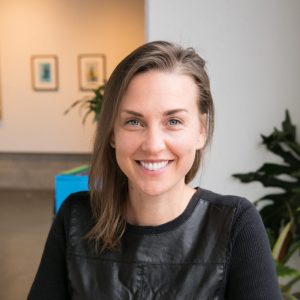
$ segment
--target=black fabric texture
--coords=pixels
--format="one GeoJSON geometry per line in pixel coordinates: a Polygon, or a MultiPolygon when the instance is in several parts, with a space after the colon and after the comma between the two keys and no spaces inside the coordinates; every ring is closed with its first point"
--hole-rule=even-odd
{"type": "MultiPolygon", "coordinates": [[[[219,300],[225,299],[248,300],[273,300],[282,299],[280,294],[270,249],[265,230],[259,214],[251,203],[245,199],[233,196],[222,196],[200,188],[192,198],[184,212],[174,220],[159,226],[136,226],[127,224],[124,240],[125,247],[127,242],[159,237],[166,233],[172,233],[176,239],[177,229],[185,225],[195,214],[197,207],[214,207],[221,210],[220,217],[224,213],[230,214],[232,212],[232,217],[223,230],[223,235],[228,234],[228,241],[224,250],[226,252],[225,261],[222,268],[215,272],[215,276],[219,276],[217,283],[218,289],[212,294],[207,293],[200,298],[193,298],[206,300],[210,299],[219,300]]],[[[75,261],[82,261],[80,257],[81,253],[88,253],[89,259],[97,259],[96,255],[90,253],[91,249],[86,250],[87,243],[79,244],[71,239],[77,234],[72,223],[77,222],[76,216],[72,211],[77,206],[77,215],[86,214],[85,218],[89,218],[89,193],[81,192],[72,195],[65,201],[58,213],[50,230],[38,271],[28,296],[28,300],[67,299],[187,299],[181,296],[176,296],[176,285],[167,287],[174,291],[170,295],[157,293],[155,297],[148,298],[140,294],[130,297],[117,298],[101,297],[87,298],[77,295],[73,285],[72,268],[66,264],[70,257],[75,261]],[[77,244],[70,256],[68,244],[77,244]]],[[[145,266],[140,264],[138,273],[141,278],[145,275],[145,266]]],[[[83,225],[84,230],[88,230],[92,226],[92,222],[83,225]]],[[[215,221],[210,219],[209,210],[205,219],[209,223],[215,221]]],[[[109,251],[103,256],[108,260],[112,257],[109,251]]],[[[207,237],[199,236],[199,243],[203,243],[207,237]]],[[[127,273],[126,275],[129,279],[133,274],[127,273]]],[[[207,248],[212,252],[220,250],[207,248]]],[[[106,286],[110,286],[111,282],[106,282],[106,286]]],[[[152,277],[156,274],[154,267],[152,277]]],[[[187,247],[183,242],[178,244],[187,247]]],[[[111,286],[112,290],[118,287],[111,286]]],[[[101,273],[101,269],[96,271],[101,273]]]]}

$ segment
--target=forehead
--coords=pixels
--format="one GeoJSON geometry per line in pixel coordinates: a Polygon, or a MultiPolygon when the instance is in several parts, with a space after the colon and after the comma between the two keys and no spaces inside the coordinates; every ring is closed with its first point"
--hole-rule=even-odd
{"type": "Polygon", "coordinates": [[[121,100],[120,107],[131,105],[136,105],[140,106],[149,105],[156,105],[160,107],[175,105],[184,105],[197,104],[197,100],[199,99],[199,93],[198,88],[194,80],[191,76],[179,73],[180,72],[172,72],[153,70],[152,70],[135,75],[130,82],[121,100]]]}

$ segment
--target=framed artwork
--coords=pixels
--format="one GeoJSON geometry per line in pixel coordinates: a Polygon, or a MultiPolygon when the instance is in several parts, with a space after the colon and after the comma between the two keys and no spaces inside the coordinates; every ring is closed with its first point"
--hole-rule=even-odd
{"type": "Polygon", "coordinates": [[[87,91],[91,90],[96,89],[101,85],[105,83],[106,79],[106,56],[103,54],[83,54],[78,56],[79,78],[79,84],[80,90],[87,91]]]}
{"type": "Polygon", "coordinates": [[[58,90],[58,58],[54,55],[35,55],[31,57],[31,66],[32,84],[32,88],[36,91],[54,91],[58,90]]]}

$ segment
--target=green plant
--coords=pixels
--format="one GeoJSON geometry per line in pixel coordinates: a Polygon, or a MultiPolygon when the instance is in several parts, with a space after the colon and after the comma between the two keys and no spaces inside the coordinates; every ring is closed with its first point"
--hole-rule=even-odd
{"type": "Polygon", "coordinates": [[[293,285],[300,280],[300,273],[296,270],[288,267],[287,263],[290,258],[300,246],[300,145],[296,138],[296,127],[292,124],[288,110],[286,112],[285,119],[282,123],[282,130],[275,128],[269,136],[262,135],[263,142],[267,149],[282,159],[282,163],[265,163],[259,169],[254,172],[234,174],[233,176],[245,183],[256,181],[260,182],[266,187],[273,187],[280,188],[283,192],[268,194],[255,201],[255,205],[264,204],[260,211],[261,216],[269,236],[271,247],[273,247],[273,256],[277,266],[277,273],[279,277],[290,276],[291,280],[286,284],[281,286],[281,290],[287,299],[297,299],[290,292],[293,285]]]}
{"type": "Polygon", "coordinates": [[[82,122],[84,124],[88,116],[92,113],[94,113],[94,117],[93,120],[94,122],[98,120],[101,109],[104,93],[105,86],[104,84],[93,90],[94,95],[90,96],[87,96],[74,102],[64,113],[65,114],[70,113],[68,112],[74,108],[74,107],[79,106],[79,110],[86,109],[86,111],[84,114],[82,122]]]}
{"type": "MultiPolygon", "coordinates": [[[[272,255],[276,265],[276,269],[278,277],[289,277],[289,282],[280,285],[281,290],[283,296],[285,300],[289,300],[299,299],[300,293],[292,293],[291,290],[293,286],[300,278],[300,272],[294,268],[287,265],[289,259],[292,254],[291,250],[288,256],[281,257],[286,244],[289,240],[289,236],[292,231],[294,224],[293,220],[285,225],[280,234],[277,240],[273,246],[272,255]]],[[[294,250],[298,249],[296,246],[294,250]]]]}

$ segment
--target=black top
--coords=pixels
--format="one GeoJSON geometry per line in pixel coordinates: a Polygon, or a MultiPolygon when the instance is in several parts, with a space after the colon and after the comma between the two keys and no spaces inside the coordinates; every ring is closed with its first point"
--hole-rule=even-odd
{"type": "MultiPolygon", "coordinates": [[[[221,222],[225,227],[219,239],[226,243],[226,247],[222,250],[225,254],[220,283],[218,283],[217,296],[200,298],[204,300],[208,299],[265,300],[270,299],[274,300],[281,299],[273,262],[265,230],[259,214],[253,205],[245,199],[233,196],[222,196],[200,188],[192,198],[184,212],[174,220],[158,226],[138,226],[127,224],[126,231],[124,237],[125,242],[138,240],[140,245],[139,235],[142,239],[156,237],[160,237],[165,233],[172,233],[173,237],[177,230],[184,227],[193,218],[203,218],[201,234],[197,233],[200,239],[197,243],[201,249],[207,247],[202,245],[210,234],[205,234],[204,228],[209,228],[209,223],[216,223],[216,215],[215,211],[219,210],[220,219],[227,215],[227,223],[221,222]],[[204,217],[200,213],[208,207],[214,207],[214,210],[207,210],[204,217]]],[[[72,299],[71,295],[74,295],[74,283],[72,287],[72,274],[70,274],[70,261],[67,266],[67,258],[70,253],[70,244],[76,244],[71,253],[75,258],[81,256],[85,246],[79,247],[77,242],[72,241],[76,232],[73,227],[78,221],[73,212],[75,206],[82,207],[77,212],[83,210],[82,214],[90,210],[88,193],[83,192],[72,195],[65,201],[58,213],[51,228],[45,247],[42,259],[28,298],[29,300],[64,299],[72,299]]],[[[201,252],[200,260],[205,260],[203,257],[212,253],[215,261],[221,250],[211,248],[208,254],[201,252]]],[[[181,237],[176,245],[181,248],[191,242],[181,237]]],[[[182,298],[164,296],[155,299],[186,299],[182,298]]],[[[164,238],[160,240],[162,244],[155,248],[163,247],[164,238]]],[[[142,299],[154,299],[154,297],[146,297],[142,299]]],[[[88,253],[89,258],[96,255],[88,253]]],[[[119,298],[121,299],[141,299],[134,298],[119,298]]],[[[102,298],[98,299],[116,299],[114,298],[102,298]]],[[[82,224],[85,229],[87,224],[82,224]]],[[[131,274],[126,275],[130,278],[131,274]]],[[[86,298],[92,300],[95,298],[86,298]]]]}

